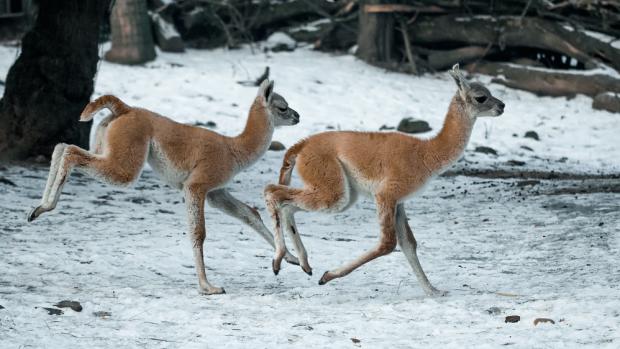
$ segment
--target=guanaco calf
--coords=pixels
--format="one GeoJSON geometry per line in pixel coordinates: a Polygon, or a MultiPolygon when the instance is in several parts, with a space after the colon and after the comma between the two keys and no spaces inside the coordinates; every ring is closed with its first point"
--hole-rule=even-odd
{"type": "MultiPolygon", "coordinates": [[[[72,169],[80,170],[99,180],[116,185],[129,185],[137,179],[146,161],[163,180],[175,187],[183,190],[188,217],[196,269],[201,294],[223,294],[225,289],[211,285],[206,278],[203,254],[203,245],[205,238],[204,205],[205,199],[214,207],[250,226],[275,248],[273,236],[263,223],[259,214],[255,209],[236,199],[227,191],[226,186],[236,174],[255,163],[268,150],[275,126],[298,124],[300,115],[289,107],[285,99],[273,91],[274,83],[266,80],[262,83],[251,107],[245,128],[241,134],[235,137],[227,137],[203,128],[181,124],[147,110],[128,106],[116,97],[109,95],[103,96],[87,105],[81,115],[80,121],[92,120],[94,114],[105,107],[113,113],[101,122],[96,131],[95,150],[91,153],[74,145],[58,144],[53,151],[49,175],[41,203],[30,212],[27,221],[32,221],[40,215],[55,208],[63,187],[72,169]]],[[[298,259],[286,251],[286,260],[291,263],[298,264],[298,259]]]]}
{"type": "Polygon", "coordinates": [[[478,116],[498,116],[503,113],[504,103],[492,96],[488,89],[478,83],[468,83],[456,64],[450,72],[456,83],[459,91],[452,97],[442,130],[434,138],[425,140],[394,132],[389,133],[369,132],[327,132],[314,135],[297,143],[287,151],[280,174],[279,185],[267,185],[265,195],[267,206],[275,222],[275,257],[272,263],[273,271],[277,274],[286,251],[282,230],[284,227],[292,240],[303,270],[311,276],[311,270],[304,247],[294,220],[294,213],[300,210],[331,212],[342,212],[351,206],[359,193],[374,197],[381,226],[380,241],[376,246],[351,262],[323,274],[318,284],[322,285],[336,278],[343,277],[367,262],[392,252],[398,242],[426,294],[431,295],[441,294],[428,280],[417,258],[417,244],[407,220],[403,203],[458,159],[466,147],[475,121],[478,116]],[[304,185],[302,189],[289,187],[292,169],[296,165],[304,185]]]}

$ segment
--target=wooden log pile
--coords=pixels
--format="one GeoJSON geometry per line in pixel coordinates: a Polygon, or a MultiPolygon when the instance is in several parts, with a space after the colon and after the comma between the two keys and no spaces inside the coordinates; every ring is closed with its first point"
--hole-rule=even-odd
{"type": "Polygon", "coordinates": [[[361,16],[371,18],[360,23],[358,56],[371,63],[417,73],[447,69],[456,63],[466,64],[469,71],[496,76],[495,82],[541,95],[560,96],[588,95],[600,101],[612,101],[606,104],[618,106],[616,94],[620,93],[620,79],[615,77],[620,70],[620,2],[604,0],[507,0],[503,1],[481,0],[445,0],[433,1],[363,0],[360,8],[361,16]],[[383,46],[378,50],[372,45],[379,41],[383,46]],[[381,39],[394,36],[390,42],[381,39]],[[391,47],[384,46],[391,42],[391,47]]]}
{"type": "Polygon", "coordinates": [[[235,48],[242,44],[262,40],[274,32],[320,19],[333,17],[345,4],[345,0],[330,1],[326,0],[263,0],[259,1],[249,0],[178,0],[158,9],[166,17],[171,18],[187,46],[198,48],[209,48],[223,46],[235,48]]]}
{"type": "Polygon", "coordinates": [[[264,39],[276,31],[283,31],[298,41],[310,42],[316,49],[328,51],[347,51],[357,44],[357,56],[371,64],[415,74],[445,70],[457,62],[465,65],[468,71],[496,76],[495,82],[541,95],[560,96],[588,95],[601,101],[608,101],[619,92],[620,79],[616,78],[620,72],[620,1],[613,0],[333,0],[178,0],[158,9],[159,14],[173,23],[187,46],[202,48],[225,46],[232,48],[264,39]]]}

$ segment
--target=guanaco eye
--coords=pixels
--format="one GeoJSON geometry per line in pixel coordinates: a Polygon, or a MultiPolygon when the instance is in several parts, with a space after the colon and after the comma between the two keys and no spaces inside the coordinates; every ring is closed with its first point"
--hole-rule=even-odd
{"type": "Polygon", "coordinates": [[[487,99],[487,97],[485,96],[478,96],[480,97],[475,97],[473,98],[477,101],[476,102],[480,103],[484,103],[487,99]]]}
{"type": "Polygon", "coordinates": [[[286,107],[282,107],[278,106],[277,109],[282,112],[284,112],[288,109],[286,107]]]}

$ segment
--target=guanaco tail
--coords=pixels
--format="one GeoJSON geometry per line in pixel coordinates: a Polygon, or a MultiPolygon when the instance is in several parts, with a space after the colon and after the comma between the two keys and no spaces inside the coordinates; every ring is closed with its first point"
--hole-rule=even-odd
{"type": "Polygon", "coordinates": [[[354,260],[323,274],[318,284],[322,285],[336,278],[343,277],[367,262],[391,252],[398,243],[426,294],[431,295],[443,294],[430,284],[420,264],[417,255],[417,244],[405,214],[404,202],[457,160],[462,154],[468,142],[476,118],[480,116],[498,116],[503,113],[504,103],[492,96],[488,89],[478,83],[469,83],[459,70],[457,63],[450,72],[459,88],[450,103],[443,127],[435,137],[430,139],[421,139],[395,132],[327,132],[314,135],[301,141],[287,151],[280,173],[279,184],[265,187],[265,199],[275,224],[275,255],[272,265],[274,273],[279,273],[282,258],[287,254],[282,229],[286,230],[293,244],[303,270],[311,276],[312,270],[308,262],[307,254],[294,220],[294,214],[299,211],[343,212],[354,203],[359,193],[374,197],[381,226],[379,243],[354,260]],[[289,187],[292,169],[295,165],[303,184],[302,188],[289,187]]]}
{"type": "MultiPolygon", "coordinates": [[[[258,93],[251,107],[245,128],[241,134],[235,137],[227,137],[206,129],[178,123],[148,110],[128,106],[116,97],[109,95],[103,96],[87,105],[81,116],[82,121],[91,120],[96,112],[105,107],[113,112],[99,124],[96,131],[94,151],[90,152],[74,145],[58,144],[53,151],[48,179],[40,205],[34,208],[27,217],[30,222],[45,212],[53,210],[57,204],[64,185],[73,169],[79,170],[101,181],[117,185],[128,185],[137,180],[146,161],[166,183],[183,191],[189,223],[189,228],[200,292],[204,294],[225,293],[223,288],[214,286],[208,282],[205,271],[203,252],[205,236],[204,206],[205,200],[213,207],[247,224],[257,232],[275,248],[273,236],[263,223],[259,214],[256,210],[233,197],[226,188],[236,174],[250,166],[266,152],[276,126],[298,124],[300,115],[291,108],[283,97],[273,91],[275,83],[265,80],[259,88],[258,93]]],[[[298,259],[286,250],[285,259],[291,263],[298,264],[298,259]]]]}

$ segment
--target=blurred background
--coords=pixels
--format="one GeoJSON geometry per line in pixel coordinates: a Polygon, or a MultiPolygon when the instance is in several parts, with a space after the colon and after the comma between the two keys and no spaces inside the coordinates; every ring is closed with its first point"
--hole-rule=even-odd
{"type": "MultiPolygon", "coordinates": [[[[592,106],[579,112],[591,115],[594,110],[620,113],[620,80],[618,74],[620,67],[620,5],[616,1],[482,0],[411,1],[387,0],[185,0],[65,1],[7,0],[0,2],[0,39],[2,43],[3,97],[0,103],[0,157],[4,159],[30,159],[49,156],[54,145],[60,141],[86,146],[91,126],[78,123],[76,117],[93,94],[111,93],[183,121],[210,121],[217,125],[218,120],[202,120],[207,113],[236,113],[202,105],[210,99],[225,98],[228,104],[240,103],[243,93],[233,83],[254,87],[269,74],[284,83],[278,86],[300,92],[310,84],[327,93],[309,98],[328,107],[328,111],[311,108],[303,111],[322,127],[306,126],[307,131],[317,131],[331,126],[357,129],[394,128],[403,120],[401,131],[422,132],[431,131],[435,117],[441,122],[444,111],[416,104],[447,102],[442,92],[451,93],[452,88],[427,81],[456,63],[485,82],[531,92],[537,96],[563,97],[566,105],[592,106]],[[358,96],[372,91],[355,89],[369,79],[385,87],[378,96],[366,96],[384,107],[376,111],[371,108],[348,109],[331,100],[335,88],[341,102],[358,98],[346,94],[352,90],[358,96]],[[178,73],[199,89],[188,96],[176,88],[183,82],[173,80],[178,73]],[[399,86],[390,86],[396,80],[411,81],[411,95],[396,95],[390,89],[401,90],[399,86]],[[338,69],[327,72],[312,70],[332,70],[331,65],[351,70],[341,81],[323,81],[323,74],[338,79],[338,69]],[[380,70],[422,77],[406,80],[393,74],[382,84],[380,70]],[[215,96],[208,91],[214,85],[232,91],[230,96],[215,96]],[[197,108],[188,110],[170,103],[184,104],[188,97],[197,108]],[[333,122],[343,117],[345,124],[328,124],[322,116],[327,113],[333,122]],[[380,69],[363,70],[361,61],[380,69]],[[199,75],[210,74],[210,80],[201,81],[199,75]],[[127,73],[136,85],[119,87],[129,83],[127,73]],[[158,85],[166,85],[171,89],[165,93],[158,85]],[[135,95],[146,89],[150,92],[145,96],[135,95]],[[217,64],[229,61],[230,69],[217,64]],[[364,124],[360,125],[353,114],[357,114],[364,124]],[[302,86],[294,83],[308,77],[302,86]],[[421,124],[410,119],[425,118],[421,124]],[[342,57],[356,57],[353,63],[342,57]],[[372,73],[359,75],[359,69],[372,73]],[[401,100],[413,97],[411,104],[401,100]],[[422,89],[413,86],[423,83],[422,89]]],[[[555,102],[548,102],[539,112],[532,103],[522,111],[567,115],[555,102]]],[[[594,120],[584,114],[579,123],[592,121],[598,129],[609,129],[609,120],[594,120]]],[[[308,132],[290,131],[282,137],[292,142],[308,132]]],[[[508,115],[516,107],[508,101],[508,115]]],[[[590,135],[599,140],[596,134],[582,132],[581,137],[590,135]]],[[[224,119],[219,126],[228,126],[224,119]]]]}

